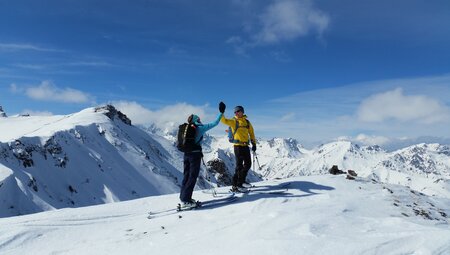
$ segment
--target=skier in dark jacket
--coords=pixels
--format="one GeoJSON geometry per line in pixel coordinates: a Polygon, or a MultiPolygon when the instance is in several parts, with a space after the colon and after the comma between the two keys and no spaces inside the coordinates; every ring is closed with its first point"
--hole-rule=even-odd
{"type": "Polygon", "coordinates": [[[197,206],[197,202],[192,198],[192,194],[199,174],[201,162],[202,157],[203,157],[201,144],[204,134],[209,130],[213,128],[218,125],[223,114],[222,111],[217,117],[215,121],[207,124],[202,124],[199,116],[193,114],[188,117],[188,124],[194,124],[196,128],[195,135],[195,145],[192,151],[184,153],[184,177],[182,183],[180,194],[180,199],[182,203],[182,207],[187,208],[192,208],[197,206]]]}

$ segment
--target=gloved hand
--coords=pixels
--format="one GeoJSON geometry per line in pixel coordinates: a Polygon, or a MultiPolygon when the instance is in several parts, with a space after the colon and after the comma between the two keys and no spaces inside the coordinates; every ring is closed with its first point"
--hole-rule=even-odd
{"type": "Polygon", "coordinates": [[[219,111],[222,113],[224,113],[226,108],[226,105],[222,102],[220,102],[219,105],[219,111]]]}
{"type": "Polygon", "coordinates": [[[256,152],[256,143],[252,143],[252,151],[255,152],[256,152]]]}

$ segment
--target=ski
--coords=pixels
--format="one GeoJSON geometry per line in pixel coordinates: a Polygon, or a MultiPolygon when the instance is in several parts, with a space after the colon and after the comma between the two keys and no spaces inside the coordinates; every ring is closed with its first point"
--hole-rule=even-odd
{"type": "Polygon", "coordinates": [[[281,183],[275,186],[270,185],[264,186],[253,186],[251,190],[255,190],[262,189],[266,188],[266,189],[275,191],[276,190],[288,190],[291,184],[291,182],[287,182],[285,183],[281,183]]]}
{"type": "MultiPolygon", "coordinates": [[[[290,182],[285,182],[287,183],[281,183],[275,186],[269,185],[263,186],[253,185],[245,191],[239,191],[231,189],[230,188],[229,193],[248,194],[248,193],[265,194],[281,194],[286,192],[291,184],[290,182]]],[[[216,193],[219,194],[221,193],[216,193]]]]}
{"type": "Polygon", "coordinates": [[[189,208],[182,208],[180,203],[175,207],[177,208],[173,208],[160,211],[153,212],[149,212],[147,218],[150,219],[176,214],[182,212],[194,210],[198,210],[208,208],[213,208],[222,206],[222,205],[230,203],[235,201],[239,198],[233,193],[225,197],[218,199],[207,200],[202,202],[196,201],[198,202],[198,206],[189,208]]]}

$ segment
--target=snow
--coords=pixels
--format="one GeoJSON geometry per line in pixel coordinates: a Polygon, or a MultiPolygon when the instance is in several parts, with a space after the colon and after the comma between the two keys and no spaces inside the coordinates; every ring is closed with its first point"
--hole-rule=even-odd
{"type": "MultiPolygon", "coordinates": [[[[450,197],[450,146],[435,144],[419,144],[391,152],[387,152],[377,146],[360,146],[348,141],[341,141],[331,142],[309,150],[304,148],[296,140],[276,138],[269,140],[259,140],[257,152],[258,161],[254,162],[254,170],[250,178],[254,180],[273,179],[322,174],[327,174],[332,165],[336,165],[343,170],[355,170],[359,176],[374,178],[380,181],[412,187],[416,190],[434,196],[450,197]]],[[[210,160],[219,158],[224,162],[231,174],[234,168],[232,145],[224,137],[219,138],[210,138],[204,153],[206,159],[210,160]]]]}
{"type": "Polygon", "coordinates": [[[66,115],[40,116],[19,116],[4,118],[0,119],[0,142],[8,142],[23,137],[49,137],[58,131],[71,129],[77,125],[86,126],[95,122],[106,123],[110,120],[104,115],[94,113],[94,108],[89,108],[74,114],[66,115]]]}
{"type": "MultiPolygon", "coordinates": [[[[378,183],[364,179],[346,180],[344,176],[327,175],[290,178],[284,180],[259,182],[250,194],[240,194],[238,200],[228,204],[196,210],[176,213],[172,210],[178,202],[177,194],[157,196],[116,203],[72,209],[63,209],[17,217],[0,219],[0,254],[112,254],[177,254],[181,252],[191,254],[387,254],[450,254],[450,235],[449,218],[441,215],[450,215],[450,199],[432,198],[416,193],[403,186],[378,183]],[[287,190],[279,187],[286,183],[290,183],[287,190]],[[414,210],[430,215],[430,220],[414,210]],[[147,219],[148,212],[154,212],[153,218],[147,219]]],[[[195,191],[193,197],[201,200],[220,199],[202,191],[195,191]]],[[[229,187],[218,188],[219,195],[225,196],[229,187]]]]}
{"type": "Polygon", "coordinates": [[[89,108],[78,113],[64,116],[39,117],[10,117],[0,121],[1,134],[0,151],[0,218],[62,208],[86,206],[121,201],[155,195],[173,193],[179,190],[178,180],[181,181],[182,173],[170,162],[175,161],[167,150],[148,134],[136,127],[128,125],[115,117],[111,119],[106,116],[104,108],[89,108]]]}
{"type": "MultiPolygon", "coordinates": [[[[0,254],[126,254],[176,254],[182,252],[207,254],[450,254],[450,146],[436,144],[420,144],[389,152],[375,146],[360,146],[348,141],[331,142],[312,149],[305,149],[298,140],[288,138],[258,139],[257,157],[247,179],[257,185],[250,194],[240,194],[236,202],[180,213],[175,213],[182,173],[182,154],[174,147],[175,132],[154,133],[152,128],[141,128],[131,125],[128,118],[110,106],[96,108],[89,108],[77,113],[61,116],[13,116],[0,118],[0,218],[0,254]],[[343,170],[353,169],[358,173],[356,180],[347,180],[345,175],[332,176],[327,173],[332,164],[343,170]],[[151,219],[147,219],[148,212],[153,212],[151,219]],[[282,186],[290,182],[287,190],[282,186]]],[[[228,141],[226,136],[216,138],[205,134],[203,148],[204,158],[208,168],[202,167],[194,197],[203,201],[222,198],[227,195],[234,170],[233,146],[228,141]],[[220,197],[213,197],[208,190],[201,190],[215,186],[220,197]]]]}

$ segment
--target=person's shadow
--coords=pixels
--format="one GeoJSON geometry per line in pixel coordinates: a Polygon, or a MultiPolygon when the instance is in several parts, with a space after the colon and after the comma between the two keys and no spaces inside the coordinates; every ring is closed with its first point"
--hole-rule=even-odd
{"type": "Polygon", "coordinates": [[[227,206],[228,204],[235,203],[233,204],[239,203],[250,202],[262,199],[278,198],[282,197],[287,198],[300,198],[324,193],[320,191],[327,191],[334,190],[334,187],[326,186],[306,181],[285,181],[274,185],[269,184],[260,186],[256,185],[252,187],[250,192],[246,193],[242,193],[242,196],[228,203],[226,198],[219,199],[215,199],[204,202],[212,203],[203,209],[211,209],[223,206],[227,206]],[[291,191],[298,190],[305,194],[295,194],[291,191]]]}

